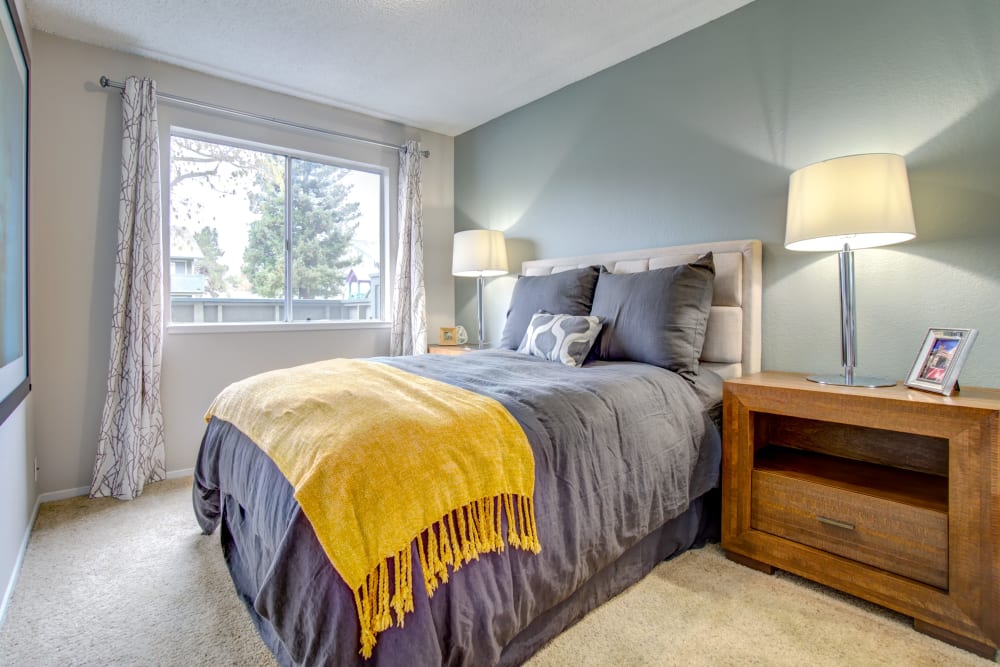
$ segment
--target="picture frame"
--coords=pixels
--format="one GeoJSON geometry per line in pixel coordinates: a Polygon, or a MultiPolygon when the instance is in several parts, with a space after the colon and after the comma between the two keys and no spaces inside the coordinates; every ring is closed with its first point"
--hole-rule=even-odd
{"type": "Polygon", "coordinates": [[[441,327],[439,330],[439,345],[458,345],[458,333],[456,327],[441,327]]]}
{"type": "Polygon", "coordinates": [[[965,361],[978,333],[977,329],[965,328],[930,328],[927,333],[905,383],[908,387],[942,394],[946,396],[959,389],[958,378],[965,361]]]}
{"type": "Polygon", "coordinates": [[[13,0],[4,0],[5,7],[0,12],[0,28],[5,42],[0,49],[0,120],[0,380],[0,424],[6,421],[30,392],[28,341],[28,121],[30,62],[24,28],[13,0]]]}

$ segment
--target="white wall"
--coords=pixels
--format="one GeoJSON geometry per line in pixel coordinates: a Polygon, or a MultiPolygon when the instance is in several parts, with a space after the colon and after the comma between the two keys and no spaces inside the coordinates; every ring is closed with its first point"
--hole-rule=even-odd
{"type": "MultiPolygon", "coordinates": [[[[120,95],[96,84],[102,74],[119,82],[129,75],[153,77],[164,92],[393,143],[416,137],[433,155],[422,163],[427,301],[430,332],[453,322],[454,295],[449,263],[453,229],[453,140],[444,136],[262,90],[145,59],[40,33],[34,34],[34,84],[32,116],[31,342],[40,492],[49,492],[89,486],[105,389],[109,348],[120,167],[120,95]]],[[[203,415],[213,396],[228,383],[255,372],[326,358],[388,354],[388,328],[320,330],[255,333],[166,333],[164,340],[162,385],[168,472],[192,468],[204,426],[203,415]]],[[[166,135],[171,124],[273,144],[390,166],[391,180],[396,182],[396,152],[281,130],[268,124],[237,121],[160,103],[161,135],[166,135]]]]}

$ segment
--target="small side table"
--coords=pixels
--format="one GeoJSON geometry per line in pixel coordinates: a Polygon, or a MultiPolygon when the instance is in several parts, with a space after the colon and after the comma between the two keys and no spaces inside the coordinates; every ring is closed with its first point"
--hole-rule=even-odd
{"type": "Polygon", "coordinates": [[[464,354],[475,350],[476,348],[463,345],[448,345],[430,344],[428,347],[428,354],[449,355],[455,356],[464,354]]]}
{"type": "Polygon", "coordinates": [[[815,384],[798,374],[766,372],[725,382],[724,390],[722,547],[729,559],[769,573],[777,567],[914,617],[915,629],[993,660],[1000,642],[1000,390],[966,387],[948,398],[899,386],[871,389],[815,384]]]}

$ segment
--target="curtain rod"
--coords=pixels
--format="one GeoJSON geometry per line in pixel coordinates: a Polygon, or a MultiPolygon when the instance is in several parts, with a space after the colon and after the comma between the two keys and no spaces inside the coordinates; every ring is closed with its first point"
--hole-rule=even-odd
{"type": "MultiPolygon", "coordinates": [[[[218,112],[280,125],[297,129],[396,150],[400,150],[403,146],[321,128],[301,124],[273,117],[240,110],[157,91],[157,97],[176,103],[218,112]]],[[[99,79],[100,85],[105,88],[115,88],[121,90],[125,88],[123,83],[110,80],[107,76],[102,75],[99,79]]],[[[430,151],[424,149],[419,153],[426,158],[430,158],[430,151]]]]}

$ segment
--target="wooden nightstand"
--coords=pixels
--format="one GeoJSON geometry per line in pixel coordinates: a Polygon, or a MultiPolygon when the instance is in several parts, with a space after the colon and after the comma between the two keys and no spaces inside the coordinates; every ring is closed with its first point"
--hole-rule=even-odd
{"type": "Polygon", "coordinates": [[[794,373],[762,373],[724,383],[724,423],[722,547],[730,559],[769,573],[777,567],[912,616],[916,629],[986,657],[995,658],[1000,641],[1000,390],[965,388],[948,398],[897,386],[888,388],[864,389],[817,385],[794,373]]]}
{"type": "Polygon", "coordinates": [[[428,347],[428,353],[432,354],[447,355],[461,355],[475,350],[477,348],[461,345],[446,345],[430,344],[428,347]]]}

